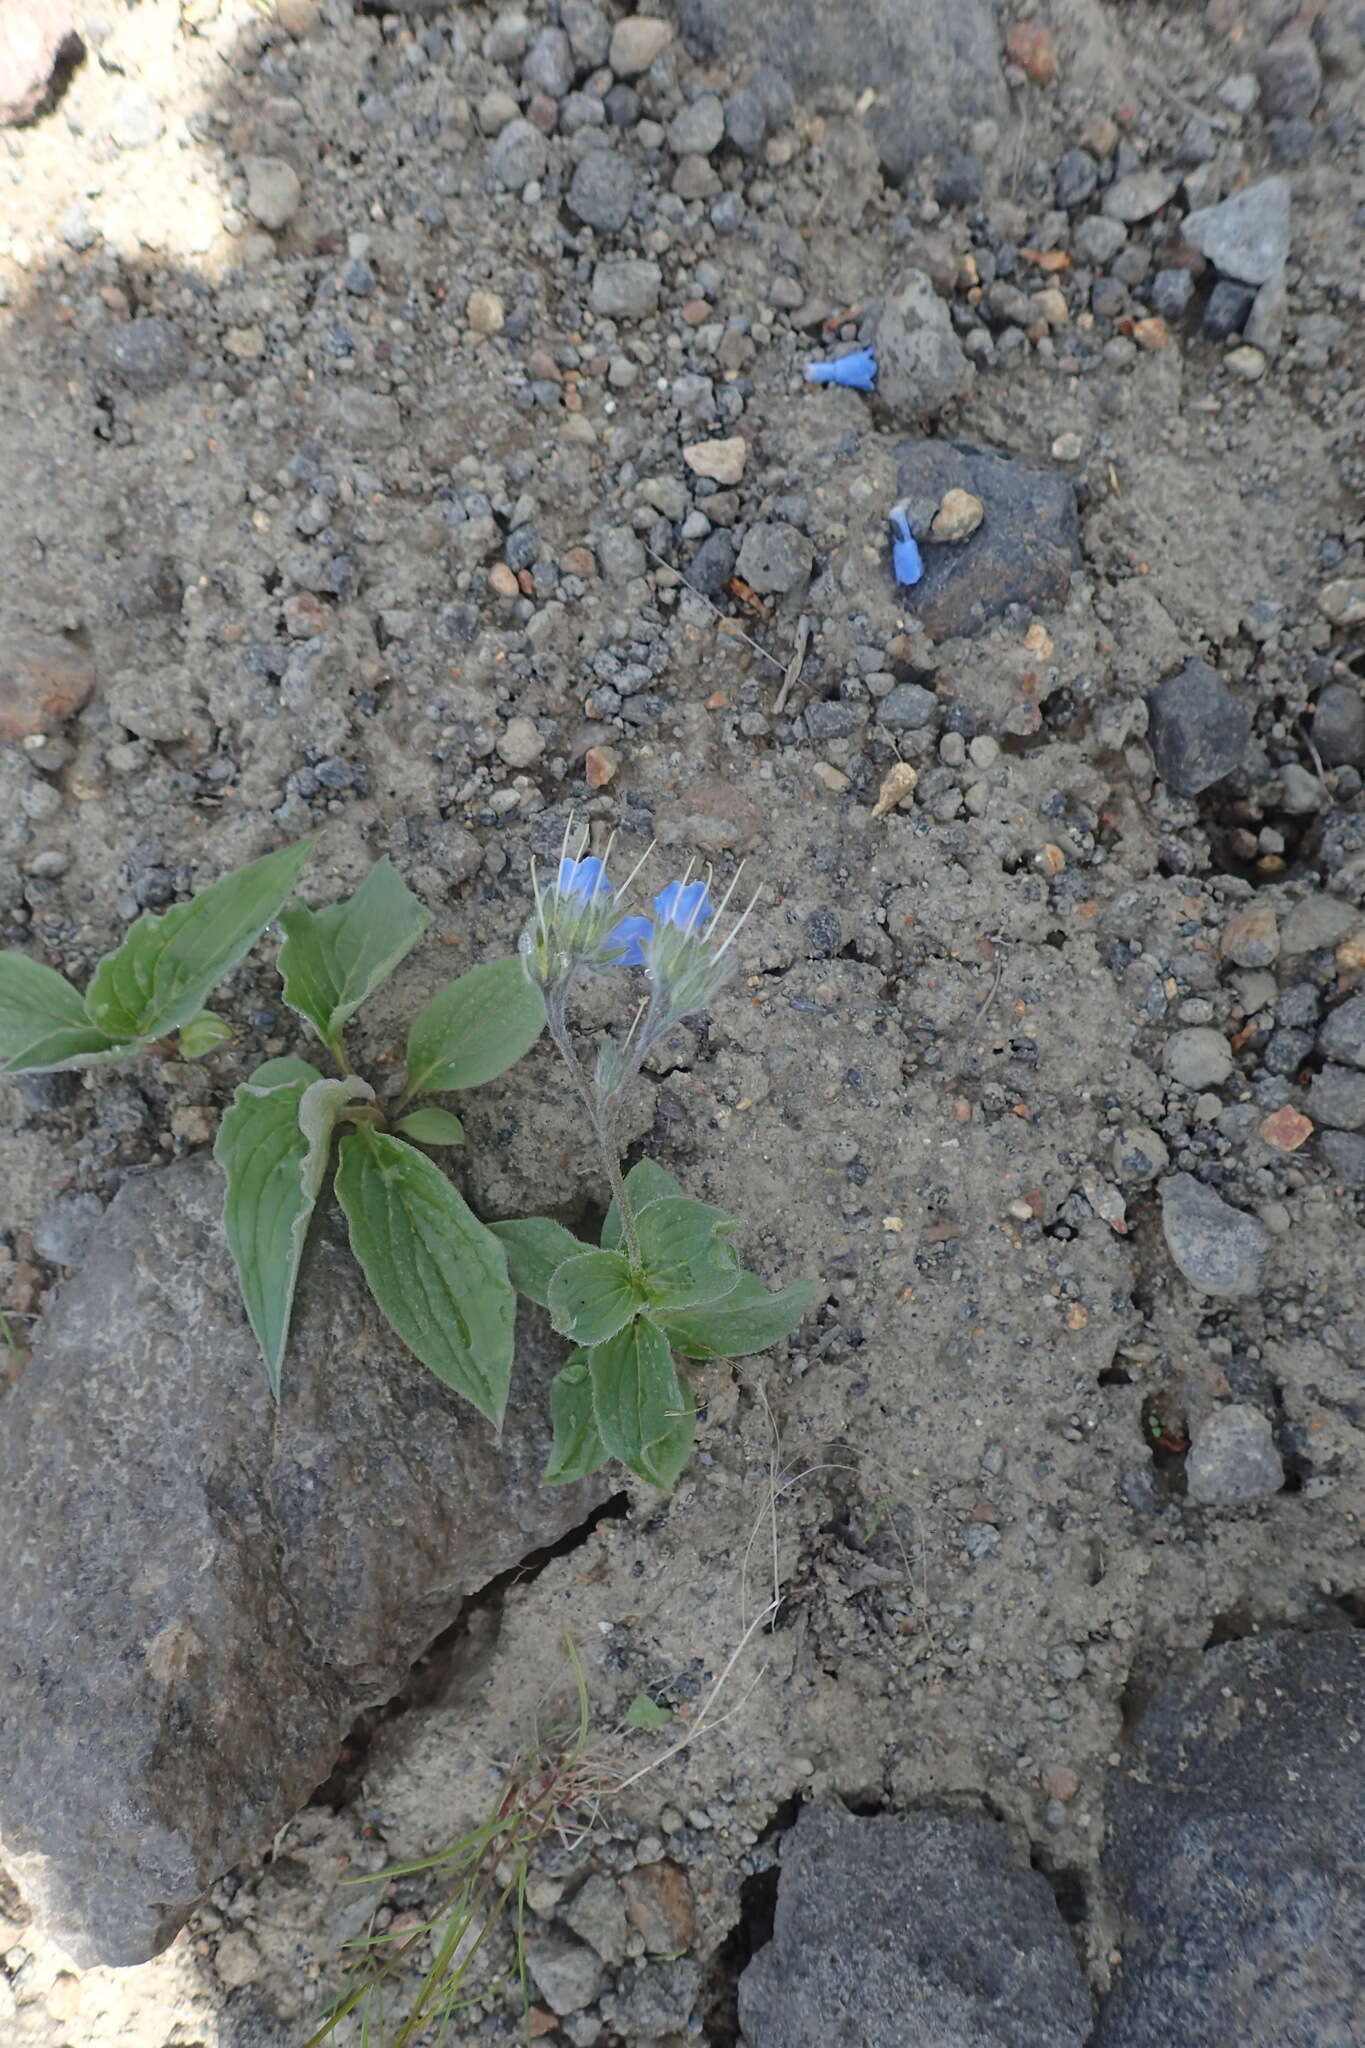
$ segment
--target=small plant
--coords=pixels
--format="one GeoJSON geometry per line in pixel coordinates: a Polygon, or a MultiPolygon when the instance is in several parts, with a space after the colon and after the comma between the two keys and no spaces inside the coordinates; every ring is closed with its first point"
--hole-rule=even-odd
{"type": "Polygon", "coordinates": [[[654,896],[651,914],[625,915],[601,858],[568,853],[568,834],[552,885],[536,888],[535,914],[519,942],[528,977],[543,995],[548,1027],[588,1118],[614,1196],[597,1247],[589,1247],[553,1220],[537,1216],[494,1224],[516,1289],[548,1310],[555,1328],[576,1347],[550,1388],[554,1441],[546,1480],[565,1483],[587,1476],[613,1457],[654,1486],[670,1488],[688,1459],[695,1433],[695,1403],[679,1373],[675,1354],[692,1361],[737,1356],[765,1350],[796,1325],[812,1303],[815,1283],[798,1279],[775,1294],[742,1268],[728,1240],[736,1219],[686,1195],[668,1170],[646,1158],[622,1175],[618,1129],[620,1107],[645,1058],[680,1022],[704,1009],[735,972],[734,942],[747,911],[721,936],[729,896],[713,907],[707,882],[682,876],[654,896]],[[568,1012],[577,977],[616,968],[643,968],[648,990],[623,1038],[603,1040],[589,1075],[573,1043],[568,1012]]]}
{"type": "Polygon", "coordinates": [[[117,949],[98,964],[84,999],[61,975],[22,954],[0,954],[0,1073],[57,1071],[161,1049],[198,1058],[231,1035],[225,1022],[201,1007],[210,990],[276,919],[284,935],[278,959],[286,1001],[313,1031],[340,1074],[330,1078],[297,1056],[266,1060],[239,1089],[220,1126],[214,1154],[226,1176],[225,1227],[246,1310],[277,1399],[302,1248],[340,1124],[353,1127],[340,1140],[335,1184],[356,1257],[382,1314],[415,1355],[495,1422],[502,1419],[512,1367],[515,1300],[503,1248],[419,1147],[460,1142],[463,1126],[449,1110],[413,1100],[479,1085],[513,1065],[541,1035],[543,1004],[515,956],[476,967],[438,993],[417,1016],[408,1033],[405,1084],[397,1103],[382,1108],[371,1085],[352,1071],[343,1040],[346,1024],[418,942],[431,918],[387,859],[377,862],[350,900],[320,911],[283,908],[312,849],[309,841],[261,858],[164,914],[139,917],[117,949]]]}
{"type": "Polygon", "coordinates": [[[553,1717],[531,1750],[507,1770],[497,1797],[483,1821],[455,1842],[428,1857],[386,1868],[372,1877],[344,1880],[348,1884],[386,1884],[429,1873],[442,1887],[434,1909],[415,1926],[367,1934],[345,1945],[350,1956],[364,1963],[361,1981],[335,2001],[321,2025],[309,2037],[303,2048],[317,2048],[353,2013],[361,2024],[361,2041],[380,2048],[403,2048],[430,2027],[441,2041],[451,2021],[504,1985],[516,1984],[524,2015],[529,2009],[525,1940],[526,1885],[536,1853],[550,1837],[562,1847],[575,1845],[589,1829],[611,1777],[588,1753],[590,1709],[583,1667],[574,1643],[566,1643],[573,1676],[572,1704],[563,1717],[553,1717]],[[385,1998],[425,1948],[432,1956],[415,1989],[401,1998],[405,2010],[390,2026],[383,2011],[385,1998]],[[510,1919],[512,1962],[490,1980],[473,1981],[503,1919],[510,1919]]]}

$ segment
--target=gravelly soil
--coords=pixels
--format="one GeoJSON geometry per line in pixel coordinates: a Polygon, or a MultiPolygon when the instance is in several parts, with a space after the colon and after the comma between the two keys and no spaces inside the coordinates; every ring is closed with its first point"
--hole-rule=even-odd
{"type": "MultiPolygon", "coordinates": [[[[629,1776],[672,1742],[620,1726],[642,1689],[692,1719],[728,1672],[705,1737],[604,1804],[592,1841],[547,1855],[531,1903],[544,1933],[590,1866],[613,1877],[666,1860],[687,1874],[673,1932],[702,1973],[667,1980],[656,2031],[630,1957],[661,1949],[637,1929],[566,2041],[729,2036],[730,1977],[793,1800],[837,1797],[868,1811],[935,1799],[1003,1815],[1056,1884],[1098,1993],[1117,1960],[1098,1870],[1106,1770],[1151,1679],[1214,1639],[1361,1620],[1364,1074],[1316,1034],[1365,971],[1362,457],[1362,38],[1348,6],[1315,15],[1324,82],[1311,116],[1274,115],[1244,90],[1279,19],[1269,7],[1158,11],[1058,0],[1055,84],[1009,70],[1004,116],[962,134],[974,167],[928,158],[895,190],[851,94],[781,106],[752,154],[673,147],[669,124],[745,79],[670,46],[603,122],[599,54],[559,72],[483,9],[371,16],[331,1],[146,0],[125,10],[77,7],[87,53],[54,111],[0,136],[0,643],[27,717],[58,662],[89,702],[0,748],[0,907],[7,938],[79,977],[130,919],[290,835],[322,831],[306,894],[329,901],[386,852],[438,914],[434,935],[460,964],[515,943],[533,854],[557,845],[570,806],[634,851],[751,865],[761,890],[738,981],[647,1077],[635,1130],[695,1191],[744,1215],[750,1264],[823,1276],[820,1308],[775,1356],[704,1368],[698,1458],[668,1503],[633,1491],[579,1545],[477,1608],[262,1867],[229,1876],[171,1952],[139,1970],[73,1974],[0,1888],[0,2035],[25,2047],[256,2048],[298,2039],[369,1904],[339,1880],[432,1849],[478,1819],[579,1645],[594,1707],[594,1756],[629,1776]],[[977,372],[940,431],[1057,468],[1076,488],[1080,556],[1065,597],[935,641],[889,575],[887,522],[904,442],[931,420],[802,380],[806,360],[861,337],[900,269],[932,276],[977,372]],[[1154,274],[1188,265],[1182,213],[1271,173],[1291,180],[1292,240],[1282,333],[1241,361],[1201,332],[1201,298],[1153,330],[1154,274]],[[1154,774],[1145,693],[1197,656],[1254,714],[1238,765],[1193,797],[1154,774]],[[1186,1449],[1229,1404],[1266,1418],[1282,1485],[1240,1505],[1196,1504],[1186,1491],[1186,1449]],[[1256,1227],[1251,1291],[1196,1292],[1207,1247],[1182,1236],[1169,1176],[1188,1173],[1256,1227]],[[1170,194],[1098,265],[1076,251],[1110,181],[1168,170],[1170,194]],[[591,230],[564,199],[600,125],[633,190],[623,226],[591,230]],[[736,548],[755,525],[784,527],[768,588],[731,580],[736,548]],[[1102,170],[1093,200],[1054,210],[1058,159],[1084,145],[1102,170]],[[636,257],[639,312],[605,315],[597,263],[636,257]],[[738,478],[704,485],[682,449],[742,437],[738,478]],[[899,760],[919,769],[913,797],[878,814],[877,793],[899,760]],[[985,273],[1062,306],[1012,308],[985,273]],[[777,1624],[745,1635],[777,1587],[777,1624]]],[[[232,1083],[294,1038],[273,972],[256,960],[228,986],[235,1043],[208,1061],[0,1087],[0,1298],[21,1335],[123,1175],[207,1143],[232,1083]]],[[[469,1102],[466,1191],[491,1216],[602,1199],[547,1052],[469,1102]]],[[[366,1012],[366,1052],[391,1046],[428,960],[366,1012]]],[[[514,2039],[504,1999],[457,2038],[514,2039]]]]}

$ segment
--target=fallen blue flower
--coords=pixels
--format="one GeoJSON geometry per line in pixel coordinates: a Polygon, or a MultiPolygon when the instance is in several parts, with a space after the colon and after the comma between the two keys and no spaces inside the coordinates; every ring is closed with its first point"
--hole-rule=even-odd
{"type": "Polygon", "coordinates": [[[815,362],[808,364],[805,373],[807,381],[820,385],[832,384],[867,392],[875,388],[878,371],[876,354],[872,348],[863,348],[827,362],[815,362]]]}
{"type": "Polygon", "coordinates": [[[923,577],[923,563],[919,548],[911,532],[907,516],[903,508],[897,506],[888,514],[895,537],[893,541],[893,572],[897,583],[906,586],[916,585],[923,577]]]}

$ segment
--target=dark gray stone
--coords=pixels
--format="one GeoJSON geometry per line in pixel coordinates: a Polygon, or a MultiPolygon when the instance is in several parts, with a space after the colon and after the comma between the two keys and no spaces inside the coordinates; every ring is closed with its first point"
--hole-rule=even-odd
{"type": "Polygon", "coordinates": [[[1045,1877],[1014,1859],[1005,1827],[981,1815],[925,1812],[857,1818],[838,1810],[806,1808],[784,1842],[773,1940],[756,1954],[739,1980],[739,2014],[748,2048],[979,2048],[1080,2048],[1091,2028],[1090,2000],[1071,1942],[1045,1877]]]}
{"type": "Polygon", "coordinates": [[[144,1175],[122,1188],[91,1241],[85,1263],[42,1322],[30,1366],[7,1400],[0,1442],[0,1755],[0,1829],[5,1863],[75,1963],[136,1964],[165,1947],[217,1875],[262,1848],[326,1776],[358,1712],[387,1698],[467,1596],[534,1549],[564,1536],[605,1494],[597,1481],[564,1491],[542,1486],[548,1380],[563,1350],[521,1305],[518,1370],[501,1437],[403,1348],[374,1309],[334,1213],[321,1217],[304,1266],[280,1406],[272,1405],[221,1234],[222,1177],[207,1159],[144,1175]]]}
{"type": "Polygon", "coordinates": [[[1308,1091],[1305,1107],[1307,1115],[1316,1123],[1347,1131],[1365,1130],[1365,1074],[1343,1065],[1327,1064],[1314,1077],[1308,1091]]]}
{"type": "Polygon", "coordinates": [[[1259,1410],[1241,1403],[1229,1403],[1214,1410],[1194,1428],[1186,1464],[1187,1497],[1198,1506],[1240,1506],[1271,1497],[1284,1487],[1284,1471],[1270,1422],[1259,1410]]]}
{"type": "Polygon", "coordinates": [[[1365,994],[1356,994],[1330,1012],[1319,1033],[1318,1044],[1328,1058],[1365,1070],[1365,994]]]}
{"type": "Polygon", "coordinates": [[[740,576],[761,594],[781,594],[804,588],[809,583],[814,561],[814,551],[810,540],[796,527],[784,521],[764,521],[750,527],[739,550],[737,568],[740,576]]]}
{"type": "Polygon", "coordinates": [[[757,51],[768,52],[799,95],[814,96],[830,88],[846,89],[855,98],[870,86],[877,96],[865,117],[885,172],[897,183],[924,157],[956,146],[966,125],[980,116],[1003,117],[1008,110],[994,14],[987,0],[828,0],[816,7],[808,0],[670,0],[670,8],[694,54],[708,61],[720,57],[737,63],[757,51]]]}
{"type": "Polygon", "coordinates": [[[489,172],[497,184],[508,190],[519,191],[529,183],[543,178],[549,163],[549,147],[544,135],[528,120],[518,117],[503,127],[489,151],[488,160],[489,172]]]}
{"type": "Polygon", "coordinates": [[[1222,1297],[1250,1296],[1257,1292],[1269,1239],[1259,1219],[1229,1205],[1214,1191],[1188,1173],[1172,1174],[1161,1183],[1162,1224],[1166,1243],[1175,1264],[1191,1285],[1206,1293],[1222,1297]]]}
{"type": "Polygon", "coordinates": [[[735,571],[735,547],[730,535],[724,528],[716,528],[703,541],[686,572],[686,580],[696,589],[711,597],[718,595],[735,571]]]}
{"type": "Polygon", "coordinates": [[[1322,67],[1311,34],[1290,30],[1271,41],[1262,53],[1256,67],[1262,109],[1267,117],[1303,120],[1312,113],[1321,94],[1323,79],[1322,67]]]}
{"type": "Polygon", "coordinates": [[[1354,1190],[1365,1190],[1365,1139],[1354,1133],[1326,1129],[1320,1135],[1320,1149],[1330,1171],[1345,1186],[1354,1190]]]}
{"type": "Polygon", "coordinates": [[[1284,1632],[1220,1645],[1167,1681],[1126,1742],[1125,1762],[1111,1777],[1105,1872],[1121,1917],[1122,1970],[1101,2015],[1094,2048],[1358,2048],[1362,2016],[1361,1956],[1365,1953],[1365,1808],[1361,1776],[1365,1745],[1365,1636],[1347,1628],[1319,1633],[1284,1632]]]}
{"type": "Polygon", "coordinates": [[[1186,310],[1193,292],[1193,280],[1189,271],[1183,268],[1175,267],[1160,269],[1151,280],[1149,295],[1154,312],[1168,320],[1179,319],[1186,310]]]}
{"type": "Polygon", "coordinates": [[[637,189],[636,175],[629,161],[619,151],[599,148],[589,151],[579,162],[570,184],[567,200],[570,211],[581,221],[601,231],[616,232],[623,228],[630,216],[637,189]]]}
{"type": "Polygon", "coordinates": [[[892,731],[918,730],[932,723],[938,715],[939,701],[934,692],[920,685],[906,683],[892,689],[878,707],[876,715],[880,723],[892,731]]]}
{"type": "Polygon", "coordinates": [[[956,337],[947,305],[924,272],[909,270],[888,297],[877,318],[873,336],[878,363],[877,397],[905,424],[932,417],[971,388],[975,373],[956,337]]]}
{"type": "Polygon", "coordinates": [[[1073,485],[1063,471],[1035,465],[965,441],[929,439],[902,444],[898,460],[898,494],[905,502],[938,504],[947,490],[961,487],[980,498],[985,508],[982,526],[962,545],[924,549],[924,577],[906,596],[927,630],[937,638],[975,634],[1014,603],[1043,608],[1061,606],[1069,594],[1072,571],[1080,562],[1079,525],[1073,485]]]}
{"type": "Polygon", "coordinates": [[[1159,776],[1173,789],[1185,796],[1195,796],[1231,772],[1241,763],[1250,734],[1252,714],[1250,704],[1237,695],[1208,663],[1194,656],[1149,693],[1149,741],[1159,776]]]}
{"type": "Polygon", "coordinates": [[[104,368],[129,387],[138,390],[157,390],[174,382],[186,374],[189,367],[189,350],[183,334],[172,322],[158,315],[114,324],[104,330],[99,342],[99,355],[104,368]]]}
{"type": "Polygon", "coordinates": [[[1330,766],[1365,764],[1365,699],[1350,683],[1329,683],[1318,695],[1312,728],[1313,742],[1324,764],[1330,766]]]}
{"type": "Polygon", "coordinates": [[[1264,284],[1283,272],[1290,248],[1290,191],[1286,179],[1277,176],[1262,181],[1217,204],[1191,212],[1182,225],[1183,238],[1202,253],[1226,277],[1256,285],[1264,284]]]}
{"type": "Polygon", "coordinates": [[[1211,341],[1224,341],[1242,333],[1254,306],[1256,294],[1250,287],[1221,279],[1214,286],[1206,303],[1201,322],[1202,336],[1211,341]]]}
{"type": "Polygon", "coordinates": [[[643,317],[657,307],[663,276],[658,264],[648,259],[633,257],[624,257],[601,262],[595,266],[590,288],[590,305],[594,314],[615,319],[643,317]]]}
{"type": "Polygon", "coordinates": [[[1058,160],[1054,175],[1054,189],[1056,204],[1062,208],[1069,209],[1082,205],[1092,197],[1099,185],[1099,166],[1090,152],[1079,146],[1066,151],[1058,160]]]}

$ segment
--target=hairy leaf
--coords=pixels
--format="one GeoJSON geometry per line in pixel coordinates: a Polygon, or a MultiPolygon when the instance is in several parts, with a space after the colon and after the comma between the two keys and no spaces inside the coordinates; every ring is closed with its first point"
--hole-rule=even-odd
{"type": "Polygon", "coordinates": [[[565,1228],[549,1218],[531,1217],[498,1222],[489,1226],[505,1247],[511,1281],[517,1291],[543,1307],[547,1307],[550,1282],[558,1268],[567,1261],[585,1253],[588,1249],[565,1228]]]}
{"type": "Polygon", "coordinates": [[[584,1252],[561,1263],[548,1284],[546,1304],[556,1331],[579,1344],[592,1347],[615,1335],[643,1305],[624,1255],[597,1250],[584,1252]]]}
{"type": "Polygon", "coordinates": [[[379,1308],[404,1343],[437,1375],[499,1426],[505,1407],[513,1360],[515,1301],[502,1245],[478,1220],[433,1161],[398,1137],[363,1128],[340,1142],[336,1190],[348,1222],[351,1245],[379,1308]]]}
{"type": "Polygon", "coordinates": [[[652,1481],[652,1472],[643,1469],[648,1451],[663,1442],[691,1404],[679,1381],[667,1337],[649,1320],[637,1317],[610,1339],[591,1348],[589,1355],[594,1415],[600,1438],[610,1454],[652,1481]]]}
{"type": "Polygon", "coordinates": [[[410,951],[430,923],[430,916],[387,858],[378,861],[348,901],[317,911],[299,907],[283,914],[280,921],[286,936],[278,957],[286,1002],[312,1025],[325,1044],[334,1047],[346,1022],[410,951]]]}
{"type": "Polygon", "coordinates": [[[86,1065],[116,1050],[119,1042],[91,1023],[79,992],[56,971],[20,952],[0,952],[0,1073],[45,1072],[86,1065]]]}
{"type": "Polygon", "coordinates": [[[543,996],[526,978],[519,957],[513,956],[474,968],[439,992],[419,1013],[410,1029],[407,1047],[406,1095],[462,1089],[485,1083],[515,1064],[531,1048],[545,1026],[543,996]]]}
{"type": "Polygon", "coordinates": [[[115,1039],[159,1037],[188,1023],[201,1008],[209,989],[236,964],[279,912],[312,849],[311,840],[272,853],[227,876],[162,915],[144,914],[131,926],[121,945],[98,963],[85,999],[86,1014],[92,1023],[115,1039]]]}
{"type": "Polygon", "coordinates": [[[177,1033],[177,1044],[181,1058],[187,1061],[197,1060],[232,1038],[232,1030],[225,1020],[207,1009],[193,1016],[177,1033]]]}
{"type": "Polygon", "coordinates": [[[264,1062],[238,1090],[220,1125],[214,1156],[227,1177],[224,1223],[246,1312],[261,1350],[272,1392],[278,1398],[295,1288],[308,1227],[325,1172],[334,1123],[350,1102],[374,1097],[363,1080],[325,1080],[309,1062],[293,1057],[264,1062]]]}
{"type": "Polygon", "coordinates": [[[818,1281],[800,1278],[771,1294],[755,1276],[744,1273],[732,1291],[718,1301],[678,1311],[659,1312],[659,1319],[674,1347],[686,1357],[703,1360],[747,1355],[767,1349],[794,1328],[808,1311],[818,1292],[818,1281]]]}
{"type": "Polygon", "coordinates": [[[463,1143],[465,1136],[464,1128],[459,1118],[453,1113],[437,1107],[424,1107],[404,1115],[393,1128],[400,1134],[422,1144],[441,1146],[463,1143]]]}
{"type": "Polygon", "coordinates": [[[741,1272],[735,1253],[721,1234],[733,1226],[733,1219],[712,1206],[683,1196],[667,1196],[644,1205],[635,1218],[645,1276],[645,1289],[651,1308],[666,1309],[714,1301],[733,1290],[741,1272]]]}
{"type": "MultiPolygon", "coordinates": [[[[625,1186],[633,1214],[637,1214],[647,1204],[667,1196],[682,1196],[682,1186],[670,1171],[650,1158],[643,1158],[625,1175],[625,1186]]],[[[608,1210],[603,1226],[600,1240],[602,1248],[612,1250],[620,1249],[623,1236],[622,1224],[618,1206],[614,1200],[608,1210]]]]}
{"type": "Polygon", "coordinates": [[[606,1461],[608,1453],[599,1436],[593,1412],[591,1377],[586,1350],[575,1350],[551,1384],[550,1401],[554,1435],[551,1455],[543,1476],[547,1483],[570,1483],[590,1475],[606,1461]]]}
{"type": "Polygon", "coordinates": [[[674,1420],[665,1436],[647,1449],[633,1469],[649,1483],[664,1491],[671,1490],[688,1461],[694,1445],[696,1428],[696,1412],[691,1393],[684,1388],[685,1411],[674,1420]]]}

